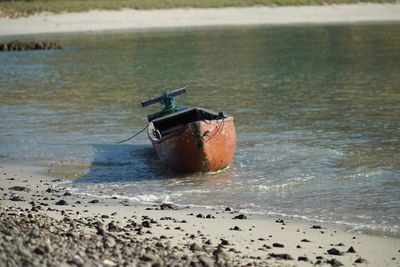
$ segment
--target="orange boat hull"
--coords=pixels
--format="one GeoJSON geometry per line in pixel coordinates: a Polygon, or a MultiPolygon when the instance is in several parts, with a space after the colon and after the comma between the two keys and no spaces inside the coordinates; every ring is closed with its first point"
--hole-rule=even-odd
{"type": "Polygon", "coordinates": [[[202,120],[189,123],[183,126],[179,129],[158,139],[154,137],[153,133],[154,127],[151,122],[149,125],[149,137],[156,152],[161,161],[168,167],[173,170],[179,172],[211,172],[220,170],[228,167],[232,160],[236,149],[236,135],[233,118],[229,116],[223,119],[213,120],[202,120]]]}

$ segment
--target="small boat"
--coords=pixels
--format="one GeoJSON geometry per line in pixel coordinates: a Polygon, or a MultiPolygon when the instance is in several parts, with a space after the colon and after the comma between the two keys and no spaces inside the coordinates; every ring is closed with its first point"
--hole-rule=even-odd
{"type": "Polygon", "coordinates": [[[161,95],[142,102],[142,106],[147,106],[159,102],[163,105],[162,111],[148,115],[148,136],[159,158],[166,166],[174,171],[181,172],[214,172],[228,167],[233,159],[236,148],[236,135],[233,116],[227,116],[221,112],[217,113],[206,109],[196,107],[192,108],[184,106],[176,107],[174,97],[186,92],[186,88],[181,88],[161,95]]]}

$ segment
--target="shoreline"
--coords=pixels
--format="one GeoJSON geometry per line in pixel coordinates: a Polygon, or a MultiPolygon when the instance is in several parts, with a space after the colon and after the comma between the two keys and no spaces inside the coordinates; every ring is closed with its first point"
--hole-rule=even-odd
{"type": "Polygon", "coordinates": [[[347,232],[344,228],[326,224],[311,223],[275,216],[257,216],[227,209],[223,210],[169,206],[163,208],[159,205],[140,205],[119,199],[98,199],[82,195],[73,194],[59,188],[60,179],[39,174],[43,168],[18,165],[1,164],[0,189],[2,196],[0,200],[0,219],[4,222],[12,219],[17,235],[12,231],[7,232],[4,246],[0,252],[8,253],[6,259],[16,261],[29,261],[42,264],[46,262],[78,261],[92,265],[96,263],[112,266],[123,264],[126,259],[133,265],[180,263],[188,266],[191,262],[208,262],[208,267],[224,263],[234,265],[244,265],[250,263],[257,266],[311,266],[318,263],[339,267],[338,262],[344,265],[396,266],[400,265],[400,239],[347,232]],[[14,242],[20,238],[29,238],[30,231],[24,231],[31,228],[34,223],[42,233],[33,244],[14,242]],[[98,245],[91,251],[81,251],[80,245],[88,247],[94,242],[98,245]],[[123,249],[128,243],[133,244],[129,256],[124,255],[123,249]],[[57,247],[68,241],[71,247],[63,248],[61,257],[57,247]],[[49,241],[52,245],[50,249],[45,249],[49,241]]]}
{"type": "Polygon", "coordinates": [[[44,13],[15,19],[11,18],[0,18],[0,37],[39,34],[92,32],[125,31],[194,27],[237,26],[266,25],[320,24],[361,23],[400,22],[400,3],[388,4],[381,4],[361,4],[314,6],[257,7],[191,9],[149,10],[138,10],[126,9],[118,11],[91,11],[83,13],[64,13],[60,14],[44,13]]]}

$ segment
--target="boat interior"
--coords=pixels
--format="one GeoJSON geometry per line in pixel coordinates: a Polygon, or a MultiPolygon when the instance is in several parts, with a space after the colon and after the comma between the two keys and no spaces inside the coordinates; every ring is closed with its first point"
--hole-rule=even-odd
{"type": "Polygon", "coordinates": [[[190,108],[185,110],[173,113],[160,118],[154,119],[152,122],[154,126],[154,131],[159,132],[155,136],[159,138],[177,130],[181,129],[184,125],[195,121],[204,120],[212,120],[223,119],[227,117],[221,112],[218,113],[201,108],[190,108]]]}

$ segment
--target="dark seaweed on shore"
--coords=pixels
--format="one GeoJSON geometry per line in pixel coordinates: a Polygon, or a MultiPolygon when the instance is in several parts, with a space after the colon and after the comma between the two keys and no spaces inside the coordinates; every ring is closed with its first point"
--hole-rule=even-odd
{"type": "Polygon", "coordinates": [[[0,52],[15,51],[38,50],[40,50],[62,49],[61,45],[56,43],[47,41],[33,42],[34,41],[29,42],[25,42],[17,40],[15,40],[10,42],[0,43],[0,52]]]}

